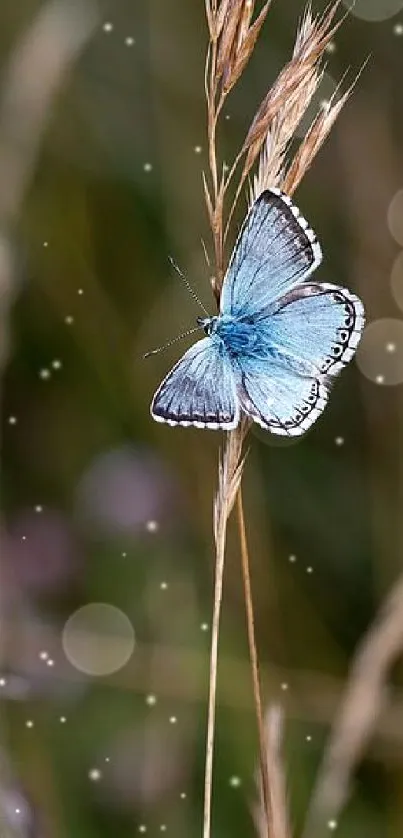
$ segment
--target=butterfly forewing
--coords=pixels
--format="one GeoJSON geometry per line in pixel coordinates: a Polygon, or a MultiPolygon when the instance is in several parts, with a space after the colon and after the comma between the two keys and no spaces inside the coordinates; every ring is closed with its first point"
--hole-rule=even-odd
{"type": "Polygon", "coordinates": [[[229,314],[241,318],[253,318],[267,312],[272,304],[296,285],[305,280],[321,262],[321,248],[314,233],[291,200],[277,190],[268,190],[262,193],[250,210],[236,243],[227,274],[224,280],[221,297],[221,310],[223,314],[229,314]]]}
{"type": "Polygon", "coordinates": [[[151,414],[155,420],[173,425],[204,427],[214,429],[223,428],[228,430],[235,427],[239,420],[239,403],[236,395],[235,382],[231,363],[224,346],[218,338],[207,337],[191,347],[167,375],[156,392],[151,405],[151,414]]]}

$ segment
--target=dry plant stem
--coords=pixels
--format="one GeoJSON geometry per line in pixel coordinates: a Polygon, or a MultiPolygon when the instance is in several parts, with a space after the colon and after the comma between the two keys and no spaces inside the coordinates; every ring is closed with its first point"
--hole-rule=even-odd
{"type": "MultiPolygon", "coordinates": [[[[281,751],[283,728],[283,712],[280,706],[273,705],[266,712],[265,727],[266,754],[269,768],[272,817],[272,833],[275,838],[292,838],[287,809],[287,793],[284,766],[281,751]]],[[[255,805],[252,810],[259,838],[263,838],[266,833],[266,813],[262,804],[262,790],[261,783],[258,783],[260,795],[260,803],[255,805]]]]}
{"type": "Polygon", "coordinates": [[[216,702],[217,680],[218,646],[222,596],[225,555],[227,522],[235,501],[241,478],[244,462],[242,458],[242,446],[245,433],[245,427],[243,422],[236,430],[228,433],[226,439],[224,453],[219,465],[219,477],[217,495],[214,510],[214,532],[216,549],[214,601],[211,644],[208,710],[205,775],[203,838],[210,838],[211,832],[211,811],[216,702]]]}
{"type": "Polygon", "coordinates": [[[203,838],[210,838],[211,830],[211,813],[213,765],[215,730],[218,650],[219,630],[221,611],[224,566],[225,560],[226,526],[226,519],[223,515],[216,536],[216,553],[214,599],[212,627],[212,634],[210,658],[209,692],[208,707],[208,718],[206,748],[205,777],[204,804],[203,838]]]}
{"type": "Polygon", "coordinates": [[[375,727],[378,717],[387,698],[386,683],[389,670],[403,649],[403,577],[400,577],[386,599],[377,618],[361,642],[353,660],[348,683],[338,716],[335,721],[319,772],[303,834],[304,838],[313,838],[322,832],[329,818],[336,819],[347,799],[352,774],[375,727]]]}
{"type": "MultiPolygon", "coordinates": [[[[264,187],[284,185],[283,175],[286,170],[286,154],[297,124],[305,111],[320,80],[320,63],[327,45],[343,21],[334,24],[334,18],[341,1],[337,0],[327,8],[322,16],[313,17],[309,5],[306,11],[298,33],[292,59],[283,69],[260,105],[247,133],[246,138],[227,175],[219,169],[216,144],[218,119],[228,93],[238,81],[252,53],[270,4],[265,3],[253,24],[254,1],[238,0],[206,0],[206,12],[210,36],[205,75],[208,123],[209,181],[204,175],[203,182],[215,253],[215,276],[213,290],[218,304],[224,275],[224,245],[234,210],[243,187],[257,159],[261,155],[260,182],[264,187]],[[234,198],[227,219],[223,213],[230,184],[234,186],[234,198]],[[237,183],[233,182],[243,159],[243,163],[237,183]],[[269,134],[271,143],[263,150],[269,134]]],[[[238,429],[228,434],[219,473],[219,483],[215,509],[216,570],[211,651],[204,813],[204,838],[210,838],[212,781],[219,626],[222,594],[227,521],[239,489],[243,464],[241,460],[242,444],[249,426],[244,420],[238,429]]],[[[239,518],[250,651],[258,726],[264,808],[264,834],[278,838],[271,808],[275,791],[269,785],[270,772],[274,773],[275,760],[264,740],[256,648],[254,636],[253,613],[243,513],[239,518]]],[[[326,112],[326,119],[317,118],[308,138],[288,170],[290,192],[298,184],[318,151],[341,107],[336,104],[326,112]]],[[[242,498],[237,512],[242,513],[242,498]]]]}
{"type": "Polygon", "coordinates": [[[259,745],[261,778],[263,803],[266,816],[266,833],[268,837],[275,834],[272,828],[272,809],[270,793],[270,784],[269,771],[271,763],[271,757],[267,750],[267,743],[265,749],[265,738],[261,696],[260,691],[260,681],[258,659],[255,635],[254,615],[249,562],[249,557],[244,516],[242,492],[242,486],[240,485],[237,496],[237,507],[238,525],[240,537],[243,581],[247,622],[249,652],[252,671],[253,689],[257,720],[259,745]]]}

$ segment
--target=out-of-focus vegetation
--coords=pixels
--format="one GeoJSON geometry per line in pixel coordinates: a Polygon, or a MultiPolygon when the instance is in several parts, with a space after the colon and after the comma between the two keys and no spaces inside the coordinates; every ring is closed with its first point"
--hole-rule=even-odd
{"type": "MultiPolygon", "coordinates": [[[[198,310],[169,265],[169,254],[175,258],[208,308],[215,311],[201,238],[210,247],[200,174],[206,162],[203,72],[206,41],[204,3],[178,0],[119,1],[103,7],[100,21],[54,97],[31,181],[13,235],[16,285],[2,395],[1,750],[3,789],[12,818],[30,824],[24,835],[64,838],[125,838],[139,833],[196,836],[201,824],[212,567],[212,500],[217,480],[219,434],[157,426],[149,417],[149,402],[158,383],[187,343],[143,361],[142,354],[192,326],[198,310]],[[86,629],[98,637],[96,658],[78,642],[71,618],[82,606],[103,602],[114,609],[86,612],[86,629]]],[[[387,3],[370,1],[383,12],[374,22],[352,15],[339,31],[328,57],[322,97],[329,98],[347,66],[357,71],[369,54],[370,60],[351,99],[296,198],[320,238],[325,256],[319,277],[355,289],[365,302],[368,320],[382,320],[357,366],[353,363],[337,383],[325,414],[304,439],[288,444],[254,431],[243,484],[265,702],[283,704],[285,715],[284,756],[293,826],[299,834],[327,732],[342,696],[351,655],[401,569],[403,551],[402,498],[402,420],[403,344],[400,328],[403,280],[399,246],[403,246],[403,134],[403,13],[386,19],[387,3]]],[[[236,527],[229,536],[220,660],[213,831],[216,838],[255,834],[251,815],[257,747],[246,639],[236,527]]],[[[378,719],[337,833],[346,838],[401,837],[403,830],[402,787],[401,674],[399,663],[391,674],[391,702],[378,719]]],[[[227,109],[222,146],[230,159],[269,83],[290,55],[303,5],[277,0],[271,9],[251,65],[227,109]]],[[[2,72],[42,5],[37,0],[3,1],[0,10],[0,61],[2,72]]]]}

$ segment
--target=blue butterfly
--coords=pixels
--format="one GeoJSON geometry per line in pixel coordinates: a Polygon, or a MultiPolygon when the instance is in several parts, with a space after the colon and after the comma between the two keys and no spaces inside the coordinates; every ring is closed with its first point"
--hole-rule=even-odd
{"type": "Polygon", "coordinates": [[[155,393],[151,406],[151,415],[157,421],[177,425],[229,430],[237,427],[242,413],[274,434],[294,436],[303,434],[316,420],[325,408],[332,380],[352,358],[359,342],[364,324],[364,310],[360,299],[342,287],[308,280],[322,260],[322,252],[316,236],[289,197],[275,188],[263,192],[251,208],[237,240],[223,284],[218,316],[197,319],[206,336],[191,347],[168,374],[155,393]]]}

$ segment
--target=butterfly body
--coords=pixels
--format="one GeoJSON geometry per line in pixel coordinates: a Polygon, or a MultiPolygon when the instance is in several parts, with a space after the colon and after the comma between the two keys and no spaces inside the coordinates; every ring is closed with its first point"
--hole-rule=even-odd
{"type": "Polygon", "coordinates": [[[329,387],[333,379],[353,356],[365,324],[362,302],[347,290],[330,284],[310,281],[310,276],[321,262],[321,249],[315,235],[297,208],[285,194],[273,189],[263,193],[252,207],[239,236],[223,285],[218,316],[197,319],[207,336],[193,345],[165,378],[155,394],[151,407],[152,418],[169,424],[230,430],[236,427],[242,413],[273,433],[290,436],[303,434],[319,416],[327,403],[329,387]]]}
{"type": "Polygon", "coordinates": [[[230,357],[235,359],[239,356],[248,355],[258,355],[263,351],[267,341],[267,336],[264,329],[259,329],[252,323],[227,315],[222,315],[203,319],[204,323],[203,327],[206,335],[218,337],[222,342],[226,350],[230,357]]]}

